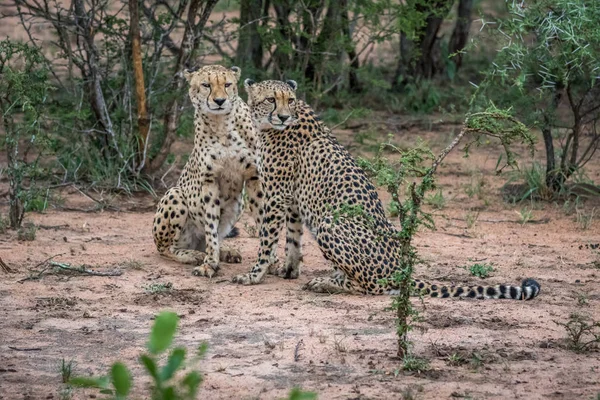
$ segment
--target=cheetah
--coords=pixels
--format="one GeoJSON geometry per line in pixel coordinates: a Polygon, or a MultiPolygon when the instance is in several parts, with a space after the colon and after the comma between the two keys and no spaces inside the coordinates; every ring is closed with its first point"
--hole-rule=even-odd
{"type": "MultiPolygon", "coordinates": [[[[257,262],[249,273],[234,277],[232,281],[243,284],[255,284],[260,282],[266,272],[271,272],[270,256],[276,251],[279,234],[285,221],[287,227],[286,260],[277,273],[288,279],[297,279],[300,273],[302,224],[315,236],[323,256],[335,266],[332,277],[317,277],[307,283],[303,289],[324,293],[397,294],[399,289],[390,280],[400,264],[398,248],[399,243],[390,237],[397,231],[387,218],[375,188],[347,150],[341,145],[308,105],[296,97],[297,84],[293,81],[266,81],[258,83],[247,79],[244,83],[253,120],[257,127],[265,198],[263,224],[260,231],[260,248],[257,262]],[[354,217],[338,212],[344,205],[361,207],[367,218],[354,217]]],[[[525,279],[520,286],[507,285],[462,287],[434,285],[415,279],[411,283],[415,291],[433,297],[455,297],[530,300],[539,294],[540,286],[534,279],[525,279]]]]}
{"type": "Polygon", "coordinates": [[[260,224],[261,205],[263,196],[256,150],[256,131],[252,122],[248,106],[238,95],[237,85],[242,71],[237,67],[228,68],[214,65],[185,71],[184,75],[189,84],[189,95],[195,110],[195,134],[193,150],[183,170],[176,186],[167,191],[160,201],[154,218],[153,235],[158,252],[164,256],[182,263],[198,265],[193,269],[193,275],[212,277],[219,268],[219,261],[239,264],[242,260],[239,251],[221,245],[222,240],[231,232],[243,209],[242,191],[245,186],[248,195],[250,212],[254,215],[256,223],[260,224]]]}

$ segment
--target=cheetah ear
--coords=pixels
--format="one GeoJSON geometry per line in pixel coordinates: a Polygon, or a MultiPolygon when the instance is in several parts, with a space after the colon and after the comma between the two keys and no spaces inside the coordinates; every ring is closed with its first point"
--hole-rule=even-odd
{"type": "Polygon", "coordinates": [[[246,92],[249,93],[250,93],[252,85],[254,85],[256,82],[254,80],[250,79],[246,79],[244,82],[244,87],[246,92]]]}
{"type": "Polygon", "coordinates": [[[293,90],[297,90],[297,82],[293,80],[286,80],[286,82],[293,90]]]}
{"type": "Polygon", "coordinates": [[[200,67],[196,66],[194,67],[193,67],[183,71],[183,74],[185,78],[188,82],[190,82],[194,72],[198,71],[200,67]]]}
{"type": "Polygon", "coordinates": [[[240,68],[236,66],[233,66],[230,68],[234,73],[237,81],[239,81],[241,74],[241,70],[240,68]]]}

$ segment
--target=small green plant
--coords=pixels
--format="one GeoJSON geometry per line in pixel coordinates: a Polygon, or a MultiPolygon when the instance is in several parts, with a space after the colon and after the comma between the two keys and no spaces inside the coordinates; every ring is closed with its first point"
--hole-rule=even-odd
{"type": "Polygon", "coordinates": [[[74,367],[74,361],[72,360],[67,362],[64,358],[61,361],[60,369],[62,381],[63,383],[67,383],[70,381],[74,367]]]}
{"type": "Polygon", "coordinates": [[[444,208],[446,204],[446,200],[444,197],[441,189],[437,190],[434,194],[430,195],[426,198],[425,202],[430,205],[434,208],[440,210],[444,208]]]}
{"type": "Polygon", "coordinates": [[[430,370],[430,365],[428,360],[421,358],[415,356],[411,354],[407,354],[402,361],[402,370],[412,372],[419,374],[426,371],[430,370]]]}
{"type": "Polygon", "coordinates": [[[334,337],[334,349],[339,353],[344,353],[347,351],[347,347],[346,346],[343,342],[344,341],[346,337],[342,337],[338,339],[337,337],[334,337]]]}
{"type": "Polygon", "coordinates": [[[530,221],[533,217],[533,212],[531,208],[523,208],[519,211],[515,211],[515,213],[519,216],[521,225],[524,225],[530,221]]]}
{"type": "Polygon", "coordinates": [[[123,262],[122,265],[124,268],[136,270],[142,270],[144,265],[142,261],[131,259],[123,262]]]}
{"type": "Polygon", "coordinates": [[[291,391],[288,397],[288,400],[313,400],[317,399],[317,393],[302,391],[300,388],[296,387],[291,390],[291,391]]]}
{"type": "Polygon", "coordinates": [[[566,322],[554,321],[554,323],[565,328],[567,335],[567,347],[576,352],[586,352],[599,347],[600,343],[600,321],[593,321],[590,317],[583,314],[574,313],[569,316],[569,320],[566,322]]]}
{"type": "Polygon", "coordinates": [[[0,215],[0,234],[4,234],[10,226],[10,222],[8,218],[5,218],[1,213],[0,215]]]}
{"type": "Polygon", "coordinates": [[[17,236],[18,240],[23,241],[34,241],[36,237],[37,229],[37,228],[34,223],[28,222],[27,223],[20,227],[17,232],[17,236]]]}
{"type": "Polygon", "coordinates": [[[576,220],[578,225],[581,230],[587,230],[592,226],[594,218],[596,212],[596,208],[592,208],[592,210],[588,213],[584,211],[586,210],[577,209],[576,212],[577,213],[576,220]]]}
{"type": "MultiPolygon", "coordinates": [[[[468,267],[468,272],[469,271],[471,275],[481,278],[486,278],[490,276],[490,273],[494,271],[492,264],[478,263],[476,263],[468,267]]],[[[467,267],[463,267],[466,268],[467,270],[467,267]]]]}
{"type": "Polygon", "coordinates": [[[154,283],[146,285],[143,287],[146,293],[151,293],[149,294],[167,292],[172,290],[174,285],[170,282],[164,282],[162,283],[154,283]]]}
{"type": "Polygon", "coordinates": [[[466,361],[459,353],[453,353],[447,357],[447,361],[448,365],[453,366],[458,366],[462,365],[467,362],[466,361]]]}
{"type": "Polygon", "coordinates": [[[589,297],[588,293],[582,292],[580,292],[576,294],[577,298],[577,304],[581,307],[590,305],[589,304],[589,297]]]}
{"type": "Polygon", "coordinates": [[[481,200],[485,198],[485,188],[486,183],[485,179],[483,175],[484,174],[474,173],[471,177],[469,184],[465,186],[465,192],[469,198],[473,198],[475,196],[481,200]]]}
{"type": "MultiPolygon", "coordinates": [[[[151,399],[156,400],[182,400],[186,399],[195,400],[202,380],[200,373],[193,370],[179,378],[178,372],[183,372],[186,358],[186,349],[182,347],[177,347],[171,350],[164,365],[160,367],[158,363],[160,355],[164,353],[170,347],[176,332],[179,318],[175,312],[160,312],[155,319],[147,346],[148,354],[142,354],[139,360],[151,379],[151,399]]],[[[69,381],[73,386],[99,389],[100,393],[112,396],[116,400],[127,399],[133,384],[133,380],[129,370],[122,362],[117,362],[112,365],[108,375],[100,377],[74,377],[69,381]]],[[[207,346],[203,343],[198,348],[191,360],[191,365],[197,363],[206,352],[207,346]]]]}
{"type": "Polygon", "coordinates": [[[484,360],[483,355],[477,352],[473,352],[470,359],[469,363],[472,368],[477,371],[478,370],[483,366],[484,362],[484,360]]]}
{"type": "Polygon", "coordinates": [[[468,229],[472,229],[476,224],[478,220],[479,216],[479,211],[470,211],[466,213],[465,220],[467,228],[468,229]]]}

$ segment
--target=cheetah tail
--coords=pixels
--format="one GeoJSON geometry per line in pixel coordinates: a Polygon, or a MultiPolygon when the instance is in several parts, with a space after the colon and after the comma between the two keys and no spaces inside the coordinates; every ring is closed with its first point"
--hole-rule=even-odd
{"type": "Polygon", "coordinates": [[[416,294],[420,294],[424,296],[448,298],[449,297],[462,297],[480,299],[501,299],[524,300],[530,300],[534,298],[539,294],[541,287],[539,283],[533,279],[529,278],[524,280],[520,286],[505,285],[483,286],[443,286],[432,284],[415,279],[412,283],[416,294]]]}

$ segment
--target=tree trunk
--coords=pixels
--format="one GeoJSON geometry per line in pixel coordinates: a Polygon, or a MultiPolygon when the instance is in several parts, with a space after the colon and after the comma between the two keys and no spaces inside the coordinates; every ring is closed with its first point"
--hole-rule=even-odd
{"type": "Polygon", "coordinates": [[[321,31],[315,41],[305,73],[307,80],[312,81],[322,82],[323,75],[326,60],[331,57],[340,61],[344,52],[343,33],[342,13],[343,1],[337,0],[330,0],[328,4],[327,11],[323,20],[321,31]],[[335,53],[335,56],[330,56],[324,53],[335,53]]]}
{"type": "Polygon", "coordinates": [[[553,191],[559,191],[564,182],[564,177],[560,170],[556,168],[556,161],[552,133],[552,122],[549,115],[554,114],[561,100],[561,88],[556,88],[553,94],[552,101],[549,109],[544,114],[544,123],[541,129],[545,146],[546,158],[546,184],[549,189],[553,191]]]}
{"type": "Polygon", "coordinates": [[[405,32],[400,32],[399,50],[400,56],[394,76],[392,84],[392,89],[396,91],[401,90],[406,82],[408,77],[414,74],[414,69],[413,65],[415,57],[414,50],[414,44],[412,40],[410,40],[405,32]]]}
{"type": "Polygon", "coordinates": [[[261,70],[263,55],[262,42],[258,27],[259,27],[260,19],[267,15],[263,15],[263,0],[241,0],[240,7],[240,22],[239,37],[236,58],[236,62],[240,67],[251,66],[257,70],[261,70]]]}
{"type": "MultiPolygon", "coordinates": [[[[276,26],[282,39],[286,42],[292,43],[295,41],[292,34],[289,19],[292,9],[287,0],[274,0],[273,4],[276,14],[276,26]]],[[[272,59],[273,61],[273,66],[281,79],[283,79],[286,72],[292,69],[292,56],[278,46],[277,46],[274,51],[272,59]]]]}
{"type": "Polygon", "coordinates": [[[130,31],[132,47],[131,51],[132,55],[133,68],[135,85],[135,91],[138,115],[138,167],[140,170],[144,167],[146,152],[146,147],[149,129],[149,121],[147,109],[147,102],[145,90],[144,74],[143,70],[141,48],[141,41],[139,25],[139,17],[138,0],[129,0],[130,22],[130,31]]]}
{"type": "Polygon", "coordinates": [[[449,44],[449,54],[457,54],[450,59],[455,63],[457,70],[461,65],[463,56],[462,51],[465,47],[467,42],[471,25],[471,15],[473,3],[473,0],[459,0],[457,20],[449,44]]]}
{"type": "Polygon", "coordinates": [[[417,32],[417,38],[413,43],[404,32],[401,33],[400,44],[400,56],[392,84],[394,88],[399,89],[404,86],[408,77],[420,77],[428,79],[433,77],[436,73],[443,69],[443,65],[439,62],[439,45],[437,37],[441,25],[451,8],[454,0],[436,0],[423,4],[419,2],[411,6],[423,16],[425,27],[419,32],[417,32]],[[399,81],[402,76],[402,82],[399,81]]]}
{"type": "Polygon", "coordinates": [[[84,45],[88,75],[88,80],[87,84],[89,89],[90,103],[95,116],[110,140],[110,142],[106,142],[107,145],[111,144],[121,160],[124,158],[120,150],[102,89],[102,77],[100,72],[98,51],[94,42],[94,28],[91,21],[91,16],[87,14],[83,0],[74,0],[75,21],[78,36],[82,39],[84,45]]]}
{"type": "Polygon", "coordinates": [[[164,129],[164,133],[158,154],[147,164],[143,172],[150,173],[156,171],[161,167],[169,154],[171,146],[176,137],[176,132],[180,117],[180,102],[183,95],[183,91],[185,80],[182,73],[184,68],[190,67],[193,61],[202,36],[202,32],[214,7],[218,0],[192,0],[189,7],[185,29],[174,69],[175,73],[171,83],[170,91],[173,95],[172,100],[167,104],[163,121],[164,129]],[[196,16],[201,16],[197,24],[196,22],[196,16]]]}
{"type": "Polygon", "coordinates": [[[0,112],[2,112],[2,121],[4,126],[6,137],[5,142],[6,148],[9,183],[9,219],[10,227],[14,229],[20,228],[24,214],[24,208],[19,195],[21,191],[21,172],[19,167],[18,154],[18,149],[19,139],[16,133],[12,117],[8,115],[7,108],[10,107],[8,101],[5,104],[0,97],[0,112]]]}
{"type": "Polygon", "coordinates": [[[362,88],[358,77],[357,72],[360,67],[360,62],[356,53],[349,22],[348,0],[341,0],[342,16],[341,15],[342,32],[345,37],[344,39],[346,43],[346,51],[350,62],[349,77],[348,75],[350,92],[357,93],[361,92],[362,88]]]}

